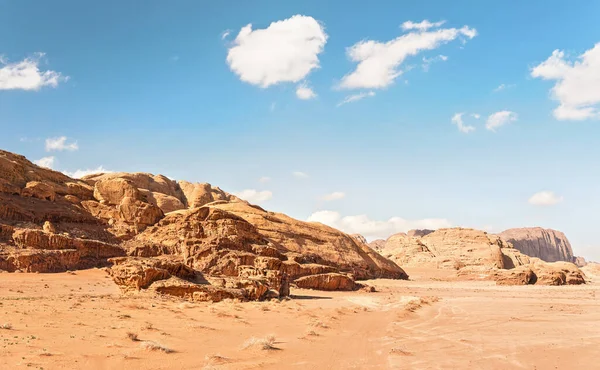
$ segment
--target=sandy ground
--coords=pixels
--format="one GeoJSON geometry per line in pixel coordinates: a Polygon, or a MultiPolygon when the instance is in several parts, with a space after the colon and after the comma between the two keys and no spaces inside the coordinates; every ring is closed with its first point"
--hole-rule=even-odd
{"type": "Polygon", "coordinates": [[[239,303],[235,302],[193,303],[141,294],[124,298],[102,270],[95,269],[68,274],[0,274],[0,369],[69,369],[477,369],[600,369],[600,285],[557,287],[498,287],[489,282],[449,282],[440,280],[439,272],[410,270],[412,281],[377,280],[367,282],[377,288],[377,292],[322,292],[293,289],[294,299],[283,301],[239,303]]]}

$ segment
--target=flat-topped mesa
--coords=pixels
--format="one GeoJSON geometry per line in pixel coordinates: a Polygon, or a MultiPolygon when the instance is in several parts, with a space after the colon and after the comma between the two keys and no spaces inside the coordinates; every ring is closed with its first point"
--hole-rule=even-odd
{"type": "Polygon", "coordinates": [[[584,283],[583,275],[574,264],[563,262],[559,265],[545,262],[535,258],[531,258],[515,249],[507,242],[498,236],[479,230],[460,228],[449,228],[436,230],[421,237],[411,237],[404,233],[400,233],[393,235],[386,240],[384,245],[380,247],[381,254],[406,267],[448,269],[457,271],[457,278],[464,279],[492,279],[497,281],[501,284],[542,284],[555,285],[584,283]]]}
{"type": "Polygon", "coordinates": [[[0,150],[0,269],[9,271],[54,272],[112,264],[110,272],[114,279],[124,290],[148,289],[167,294],[173,294],[196,300],[214,300],[226,298],[259,299],[289,294],[288,284],[298,281],[298,287],[319,289],[349,289],[358,287],[354,280],[380,277],[406,279],[406,273],[395,263],[380,256],[362,241],[324,225],[296,220],[285,215],[266,211],[206,183],[192,183],[172,180],[164,176],[145,173],[117,173],[95,174],[76,180],[58,172],[36,166],[22,156],[0,150]]]}
{"type": "Polygon", "coordinates": [[[532,228],[515,228],[504,231],[498,234],[500,237],[509,242],[520,252],[532,257],[536,257],[548,262],[562,261],[571,262],[575,262],[571,245],[563,232],[550,229],[544,229],[537,226],[532,228]]]}

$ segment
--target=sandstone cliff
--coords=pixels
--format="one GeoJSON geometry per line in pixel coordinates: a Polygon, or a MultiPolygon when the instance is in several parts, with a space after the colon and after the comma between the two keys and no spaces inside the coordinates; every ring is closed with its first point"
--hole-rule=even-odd
{"type": "Polygon", "coordinates": [[[107,265],[115,282],[126,290],[146,289],[196,300],[219,300],[224,298],[259,299],[289,294],[289,283],[308,288],[332,290],[358,288],[354,280],[381,277],[406,279],[407,275],[398,265],[374,252],[365,242],[321,224],[304,222],[254,206],[210,184],[170,180],[166,176],[143,173],[121,173],[97,174],[76,180],[54,171],[38,167],[22,156],[0,150],[0,269],[8,271],[39,272],[53,272],[107,265]]]}
{"type": "Polygon", "coordinates": [[[545,229],[538,227],[533,228],[515,228],[504,231],[498,235],[505,240],[511,243],[519,251],[531,257],[536,257],[548,262],[563,261],[570,262],[574,262],[573,252],[570,244],[566,236],[561,232],[550,229],[545,229]]]}

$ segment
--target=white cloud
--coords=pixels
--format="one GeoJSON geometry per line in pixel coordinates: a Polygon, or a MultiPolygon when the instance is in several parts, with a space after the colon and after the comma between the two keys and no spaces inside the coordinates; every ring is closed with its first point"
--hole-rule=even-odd
{"type": "Polygon", "coordinates": [[[337,192],[333,192],[322,197],[323,200],[328,201],[332,201],[342,199],[347,195],[343,192],[335,191],[337,192]]]}
{"type": "Polygon", "coordinates": [[[268,200],[272,199],[272,192],[267,190],[263,191],[258,191],[254,189],[246,189],[241,191],[233,194],[236,196],[251,203],[255,204],[259,204],[268,200]]]}
{"type": "Polygon", "coordinates": [[[418,24],[405,22],[407,29],[420,29],[424,31],[416,31],[407,33],[387,42],[382,42],[370,40],[363,40],[348,48],[346,52],[350,60],[358,64],[355,70],[342,78],[339,87],[346,89],[369,88],[384,88],[392,84],[396,78],[404,72],[399,68],[407,57],[416,55],[422,51],[435,49],[444,44],[463,36],[470,39],[476,36],[476,30],[465,26],[459,29],[455,28],[449,28],[427,31],[431,26],[421,21],[422,26],[418,24]]]}
{"type": "Polygon", "coordinates": [[[228,30],[223,31],[221,35],[221,39],[224,40],[231,34],[231,30],[230,29],[226,29],[228,30]]]}
{"type": "Polygon", "coordinates": [[[355,102],[367,97],[372,97],[376,95],[374,91],[371,91],[367,92],[362,92],[360,93],[347,96],[346,98],[337,104],[337,108],[345,104],[355,102]]]}
{"type": "Polygon", "coordinates": [[[100,166],[94,169],[76,169],[78,170],[72,172],[68,171],[63,171],[64,174],[72,178],[74,178],[78,179],[88,175],[103,173],[109,173],[114,172],[104,168],[103,166],[100,166]]]}
{"type": "Polygon", "coordinates": [[[43,53],[37,53],[34,56],[15,63],[9,63],[0,56],[0,90],[6,90],[19,89],[23,90],[36,91],[46,86],[55,87],[61,82],[69,79],[61,75],[61,73],[49,70],[45,71],[41,71],[39,67],[40,62],[44,55],[43,53]]]}
{"type": "Polygon", "coordinates": [[[491,131],[494,131],[498,128],[510,122],[517,121],[518,115],[514,112],[504,110],[506,111],[500,111],[492,114],[487,118],[486,128],[491,131]]]}
{"type": "Polygon", "coordinates": [[[357,233],[369,238],[386,238],[390,235],[400,232],[405,232],[411,229],[435,229],[448,227],[452,226],[451,222],[445,219],[432,219],[408,220],[398,217],[393,217],[386,221],[371,220],[365,215],[347,216],[343,217],[339,212],[325,210],[316,212],[308,217],[307,221],[312,222],[319,222],[338,229],[350,234],[357,233]]]}
{"type": "Polygon", "coordinates": [[[498,92],[517,86],[514,84],[505,84],[503,83],[501,84],[492,91],[494,92],[498,92]]]}
{"type": "Polygon", "coordinates": [[[264,177],[260,177],[258,181],[261,183],[266,183],[272,180],[271,179],[271,178],[267,176],[262,176],[264,177]]]}
{"type": "Polygon", "coordinates": [[[430,58],[423,57],[423,62],[422,67],[425,72],[427,72],[432,64],[436,62],[444,61],[448,61],[448,57],[444,55],[438,55],[438,56],[430,58]]]}
{"type": "Polygon", "coordinates": [[[77,142],[66,143],[67,137],[63,136],[61,137],[51,138],[47,138],[45,142],[45,148],[48,152],[53,150],[60,151],[65,151],[63,150],[71,151],[75,151],[79,149],[77,142]]]}
{"type": "Polygon", "coordinates": [[[303,100],[307,100],[312,99],[317,97],[317,94],[309,87],[305,84],[300,84],[299,86],[298,84],[296,91],[296,95],[299,99],[303,100]]]}
{"type": "Polygon", "coordinates": [[[411,21],[407,21],[402,24],[402,29],[406,31],[407,30],[414,30],[425,31],[431,28],[437,28],[441,26],[445,23],[445,21],[441,21],[433,23],[432,23],[427,20],[423,20],[422,22],[416,23],[411,21]]]}
{"type": "Polygon", "coordinates": [[[476,113],[472,113],[471,115],[470,113],[470,116],[476,119],[480,119],[481,117],[481,115],[476,113]]]}
{"type": "Polygon", "coordinates": [[[463,133],[467,133],[471,132],[475,130],[474,126],[465,125],[463,121],[462,117],[465,113],[456,113],[452,118],[451,120],[453,124],[457,125],[459,131],[463,133]]]}
{"type": "Polygon", "coordinates": [[[574,62],[566,59],[563,51],[555,50],[549,58],[531,70],[531,76],[548,80],[557,80],[551,91],[552,99],[559,101],[559,106],[552,112],[557,120],[583,120],[591,118],[600,118],[600,43],[597,43],[594,47],[586,51],[574,62]]]}
{"type": "Polygon", "coordinates": [[[554,192],[550,191],[542,191],[537,193],[530,197],[528,202],[533,205],[540,206],[548,206],[557,204],[563,201],[563,196],[557,196],[554,192]]]}
{"type": "Polygon", "coordinates": [[[44,157],[38,160],[33,161],[33,163],[41,167],[50,168],[48,169],[53,169],[53,168],[55,161],[55,157],[53,156],[47,156],[49,157],[44,157]]]}
{"type": "Polygon", "coordinates": [[[309,175],[303,172],[299,171],[296,171],[292,172],[292,174],[293,176],[299,179],[304,179],[309,177],[309,175]]]}
{"type": "Polygon", "coordinates": [[[283,82],[297,82],[302,80],[314,69],[319,67],[318,55],[322,52],[326,43],[327,36],[322,25],[312,17],[300,15],[296,15],[281,21],[271,23],[268,28],[253,30],[251,23],[242,28],[228,51],[227,62],[231,70],[239,76],[241,80],[264,88],[283,82]]]}

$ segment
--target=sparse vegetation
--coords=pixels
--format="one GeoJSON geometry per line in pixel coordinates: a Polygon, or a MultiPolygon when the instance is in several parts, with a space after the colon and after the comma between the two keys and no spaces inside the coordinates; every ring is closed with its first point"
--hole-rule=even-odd
{"type": "Polygon", "coordinates": [[[138,335],[135,333],[131,332],[127,332],[127,338],[128,338],[132,341],[139,341],[138,335]]]}
{"type": "Polygon", "coordinates": [[[252,337],[245,342],[242,348],[245,349],[254,348],[258,348],[262,350],[276,350],[280,349],[275,346],[275,336],[270,335],[264,338],[260,338],[252,337]]]}
{"type": "Polygon", "coordinates": [[[151,351],[160,351],[166,353],[172,353],[175,351],[158,343],[149,341],[145,341],[140,344],[140,347],[146,350],[151,351]]]}

